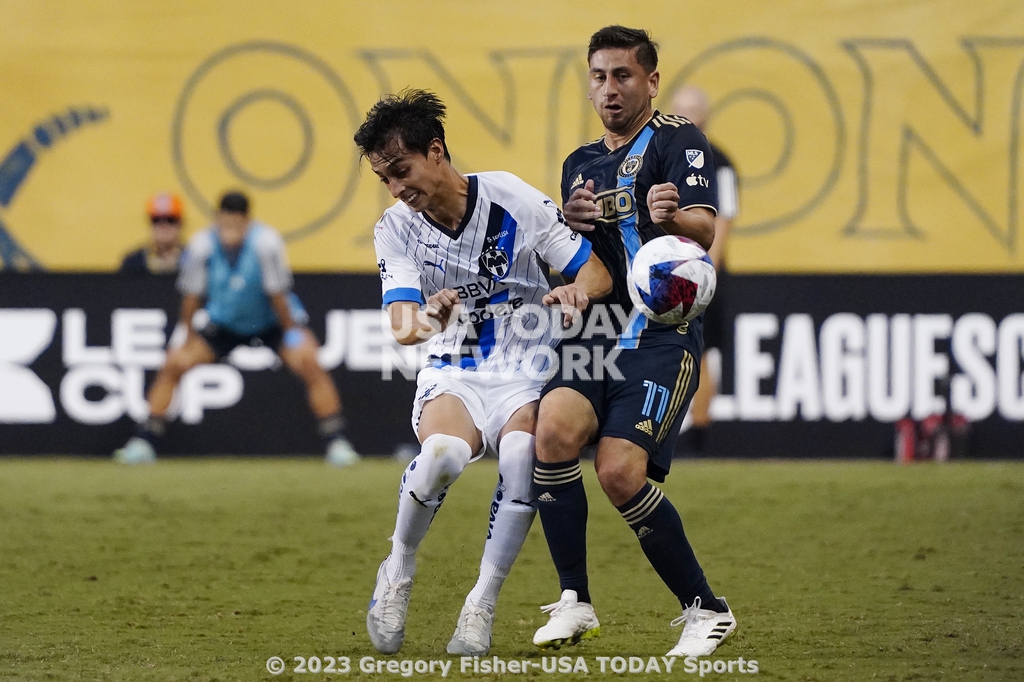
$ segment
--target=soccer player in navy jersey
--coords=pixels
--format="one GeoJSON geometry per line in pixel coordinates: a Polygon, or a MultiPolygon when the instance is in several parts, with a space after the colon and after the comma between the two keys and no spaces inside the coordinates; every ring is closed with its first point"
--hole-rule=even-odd
{"type": "Polygon", "coordinates": [[[184,253],[177,285],[183,296],[179,321],[188,330],[183,346],[169,350],[167,358],[147,392],[150,415],[139,427],[135,436],[113,454],[117,461],[128,464],[152,462],[156,459],[156,445],[166,429],[173,393],[184,373],[196,365],[220,361],[239,345],[265,346],[273,349],[291,371],[305,382],[310,408],[318,420],[320,433],[326,444],[327,462],[338,467],[352,465],[360,459],[345,436],[340,399],[334,382],[317,361],[318,342],[306,325],[308,316],[297,296],[291,291],[292,279],[283,240],[273,228],[249,216],[249,199],[241,192],[229,192],[222,196],[214,225],[194,235],[184,253]]]}
{"type": "Polygon", "coordinates": [[[550,552],[558,572],[562,593],[559,601],[542,609],[551,614],[548,623],[536,632],[533,643],[542,648],[554,648],[599,634],[600,628],[589,594],[586,554],[587,503],[578,456],[585,446],[596,445],[595,468],[601,487],[635,533],[651,565],[680,602],[684,614],[671,623],[685,627],[670,656],[707,656],[736,626],[728,605],[713,593],[687,539],[678,512],[650,479],[661,483],[668,472],[678,428],[697,385],[702,347],[702,315],[679,327],[654,323],[633,309],[627,290],[627,269],[642,243],[667,233],[687,237],[707,249],[713,244],[716,191],[714,163],[706,137],[686,119],[653,111],[652,101],[658,94],[657,48],[646,31],[611,25],[594,33],[589,44],[589,96],[604,126],[604,136],[574,151],[564,162],[562,179],[563,211],[570,226],[589,240],[613,277],[613,292],[605,301],[623,314],[605,314],[614,327],[615,337],[602,338],[588,332],[604,327],[593,321],[603,311],[595,305],[580,337],[562,343],[587,344],[595,361],[586,371],[559,374],[544,387],[538,415],[534,493],[550,552]],[[600,372],[595,359],[615,353],[616,373],[600,372]]]}

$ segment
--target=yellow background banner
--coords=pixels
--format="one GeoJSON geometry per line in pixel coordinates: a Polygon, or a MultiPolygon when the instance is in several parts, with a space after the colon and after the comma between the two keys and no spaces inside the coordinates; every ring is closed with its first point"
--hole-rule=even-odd
{"type": "Polygon", "coordinates": [[[979,2],[923,1],[645,2],[313,2],[0,1],[0,62],[0,256],[7,269],[34,264],[52,270],[107,270],[146,238],[145,198],[166,188],[185,197],[187,233],[203,228],[221,191],[241,187],[253,197],[255,214],[287,235],[292,266],[299,271],[373,271],[372,225],[391,199],[358,156],[351,138],[364,113],[382,94],[410,86],[434,89],[449,105],[448,140],[456,166],[464,172],[507,169],[557,198],[561,161],[574,147],[601,134],[598,120],[586,98],[586,45],[591,32],[610,22],[649,28],[661,45],[662,104],[684,82],[702,86],[713,99],[708,135],[733,157],[741,177],[741,211],[728,252],[732,270],[744,272],[1020,272],[1024,267],[1020,232],[1022,103],[1024,86],[1024,5],[1016,0],[979,2]]]}

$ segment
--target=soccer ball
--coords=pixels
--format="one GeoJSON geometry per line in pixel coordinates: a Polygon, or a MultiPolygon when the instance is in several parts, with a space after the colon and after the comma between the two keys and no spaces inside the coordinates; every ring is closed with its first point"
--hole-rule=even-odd
{"type": "Polygon", "coordinates": [[[638,250],[631,264],[628,279],[628,290],[635,307],[652,320],[663,324],[680,325],[691,320],[704,311],[714,296],[717,280],[715,269],[709,256],[696,242],[680,236],[666,235],[649,241],[638,250]]]}

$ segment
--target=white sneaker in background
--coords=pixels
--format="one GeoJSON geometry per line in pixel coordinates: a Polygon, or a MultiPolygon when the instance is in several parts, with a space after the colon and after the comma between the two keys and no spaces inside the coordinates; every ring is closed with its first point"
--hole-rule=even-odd
{"type": "Polygon", "coordinates": [[[336,438],[329,444],[325,460],[327,464],[340,468],[350,466],[359,462],[361,458],[346,438],[336,438]]]}
{"type": "Polygon", "coordinates": [[[113,458],[116,462],[124,464],[144,464],[156,462],[156,454],[152,445],[144,439],[139,437],[132,437],[124,446],[113,453],[113,458]]]}

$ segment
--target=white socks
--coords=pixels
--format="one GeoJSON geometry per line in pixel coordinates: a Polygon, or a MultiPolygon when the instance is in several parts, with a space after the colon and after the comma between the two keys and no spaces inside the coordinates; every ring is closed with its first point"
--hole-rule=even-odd
{"type": "Polygon", "coordinates": [[[457,437],[434,433],[423,442],[420,453],[408,466],[403,476],[399,494],[399,505],[391,555],[387,559],[385,570],[389,581],[394,582],[407,577],[411,578],[415,572],[415,553],[423,539],[436,512],[443,500],[448,488],[459,476],[472,457],[469,444],[457,437]]]}
{"type": "Polygon", "coordinates": [[[504,436],[499,445],[499,483],[492,501],[490,512],[492,521],[489,526],[478,581],[468,596],[466,601],[494,611],[500,589],[524,543],[535,515],[535,509],[529,505],[533,464],[535,436],[521,431],[514,431],[504,436]]]}

